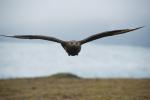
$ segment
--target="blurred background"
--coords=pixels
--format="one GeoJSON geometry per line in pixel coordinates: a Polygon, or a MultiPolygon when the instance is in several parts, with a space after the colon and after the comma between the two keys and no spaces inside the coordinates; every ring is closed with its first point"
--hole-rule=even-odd
{"type": "Polygon", "coordinates": [[[0,35],[20,35],[35,34],[51,36],[57,37],[61,39],[68,40],[80,40],[85,38],[96,33],[106,31],[119,29],[134,28],[142,26],[146,26],[144,28],[125,34],[112,37],[108,37],[83,45],[79,56],[72,57],[68,56],[61,46],[60,44],[55,43],[47,41],[39,40],[23,40],[8,38],[0,37],[0,78],[32,77],[46,76],[61,72],[67,72],[76,74],[83,77],[90,78],[134,78],[150,78],[150,35],[149,33],[150,29],[149,25],[150,21],[150,14],[149,10],[150,0],[82,0],[10,0],[0,0],[0,35]]]}

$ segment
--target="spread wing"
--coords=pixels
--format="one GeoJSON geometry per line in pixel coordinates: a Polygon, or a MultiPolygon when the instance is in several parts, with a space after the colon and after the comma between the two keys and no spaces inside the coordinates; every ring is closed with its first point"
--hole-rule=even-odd
{"type": "Polygon", "coordinates": [[[110,36],[121,34],[125,33],[136,30],[144,27],[137,27],[139,28],[130,29],[126,29],[118,30],[108,31],[100,33],[98,33],[89,37],[86,38],[80,41],[81,44],[83,44],[97,39],[105,37],[110,36]]]}
{"type": "Polygon", "coordinates": [[[2,36],[15,38],[24,39],[39,39],[51,41],[59,43],[64,43],[64,41],[56,38],[54,37],[45,36],[39,35],[16,35],[12,36],[0,35],[2,36]]]}

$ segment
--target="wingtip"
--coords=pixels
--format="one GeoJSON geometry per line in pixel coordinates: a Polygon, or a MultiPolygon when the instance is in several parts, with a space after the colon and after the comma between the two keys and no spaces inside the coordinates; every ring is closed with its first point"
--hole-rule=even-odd
{"type": "Polygon", "coordinates": [[[11,37],[13,36],[1,35],[0,36],[5,37],[11,37]]]}
{"type": "Polygon", "coordinates": [[[135,30],[140,29],[145,27],[146,26],[142,26],[140,27],[133,29],[135,30]]]}
{"type": "Polygon", "coordinates": [[[129,29],[131,31],[137,30],[142,28],[146,26],[142,26],[140,27],[129,29]]]}

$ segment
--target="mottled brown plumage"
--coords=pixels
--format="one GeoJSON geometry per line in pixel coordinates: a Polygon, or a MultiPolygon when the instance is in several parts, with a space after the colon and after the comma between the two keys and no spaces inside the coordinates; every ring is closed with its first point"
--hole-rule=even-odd
{"type": "Polygon", "coordinates": [[[100,33],[98,33],[94,35],[91,36],[79,41],[71,40],[73,41],[65,41],[58,39],[54,37],[45,36],[39,35],[18,35],[10,36],[2,35],[0,36],[10,37],[22,39],[39,39],[51,41],[55,42],[60,43],[65,50],[68,54],[70,57],[70,55],[73,56],[78,55],[78,53],[79,53],[81,49],[81,45],[82,45],[88,42],[101,38],[109,36],[111,36],[125,33],[136,30],[141,28],[143,27],[137,27],[139,28],[130,29],[126,29],[118,30],[108,31],[100,33]]]}

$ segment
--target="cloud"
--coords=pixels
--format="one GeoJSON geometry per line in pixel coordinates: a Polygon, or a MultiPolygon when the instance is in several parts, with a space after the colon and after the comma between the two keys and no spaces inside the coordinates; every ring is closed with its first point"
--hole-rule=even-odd
{"type": "MultiPolygon", "coordinates": [[[[149,26],[150,18],[149,6],[150,2],[149,0],[141,0],[143,1],[137,0],[110,0],[72,0],[31,0],[14,0],[12,1],[8,0],[0,1],[0,33],[9,35],[20,34],[39,34],[60,37],[63,39],[81,39],[85,37],[99,32],[112,30],[117,29],[129,28],[133,28],[141,26],[146,25],[146,28],[136,31],[136,34],[130,34],[126,35],[126,38],[113,38],[105,39],[100,43],[104,43],[111,44],[111,43],[118,44],[116,43],[131,45],[146,46],[150,46],[149,38],[150,34],[148,34],[150,30],[149,26]]],[[[0,41],[5,41],[5,39],[0,39],[0,41]]]]}
{"type": "Polygon", "coordinates": [[[8,39],[0,37],[0,78],[9,77],[30,77],[47,75],[52,74],[58,72],[72,72],[80,75],[86,77],[149,77],[150,75],[149,63],[150,59],[150,55],[149,51],[150,43],[149,39],[150,35],[149,33],[150,29],[149,26],[150,18],[149,5],[150,1],[148,0],[136,1],[138,0],[110,0],[53,0],[28,0],[24,1],[16,0],[11,1],[9,0],[4,1],[0,1],[0,33],[3,34],[13,35],[16,34],[38,34],[51,36],[55,36],[61,39],[81,39],[93,34],[99,32],[117,29],[137,27],[141,26],[146,25],[146,27],[140,30],[139,30],[119,36],[111,37],[99,40],[94,44],[90,44],[83,46],[81,53],[78,57],[68,57],[64,50],[58,45],[45,42],[37,41],[31,43],[27,43],[26,40],[19,41],[14,39],[8,39]],[[119,44],[120,46],[114,45],[112,44],[119,44]],[[144,47],[136,47],[135,45],[140,46],[144,47]],[[126,44],[126,46],[122,46],[120,45],[126,44]],[[105,44],[110,44],[112,45],[103,45],[105,44]],[[38,44],[35,42],[41,42],[38,44]],[[7,41],[2,43],[2,41],[7,41]]]}
{"type": "Polygon", "coordinates": [[[135,77],[137,78],[150,77],[150,48],[134,47],[128,46],[106,45],[89,44],[83,45],[81,52],[78,56],[72,57],[67,55],[60,45],[51,43],[50,43],[43,42],[38,44],[36,43],[0,43],[0,78],[19,77],[33,77],[49,75],[59,72],[71,72],[79,75],[85,77],[135,77]]]}

